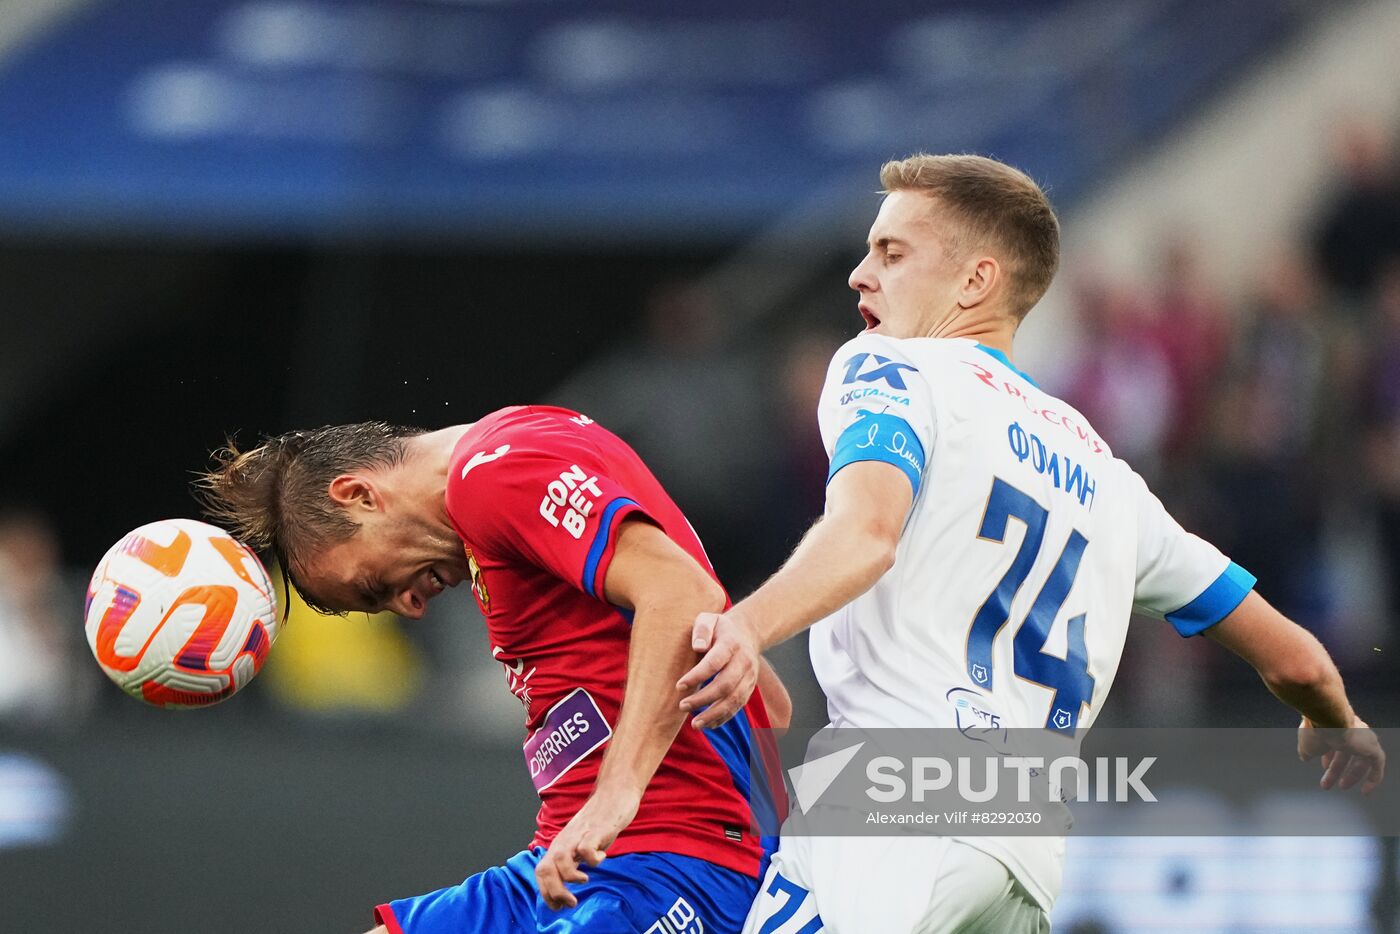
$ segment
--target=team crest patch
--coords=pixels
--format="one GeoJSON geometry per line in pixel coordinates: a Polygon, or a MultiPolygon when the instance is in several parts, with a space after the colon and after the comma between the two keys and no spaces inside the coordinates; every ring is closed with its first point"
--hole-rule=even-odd
{"type": "Polygon", "coordinates": [[[465,545],[465,553],[468,563],[472,590],[483,613],[490,613],[490,595],[485,583],[484,575],[470,547],[465,545]]]}

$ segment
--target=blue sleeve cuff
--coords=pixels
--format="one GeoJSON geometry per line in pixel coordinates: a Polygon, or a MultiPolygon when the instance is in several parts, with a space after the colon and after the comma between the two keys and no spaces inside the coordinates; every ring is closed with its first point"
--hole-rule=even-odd
{"type": "Polygon", "coordinates": [[[910,481],[915,497],[919,491],[925,460],[922,443],[908,422],[893,414],[860,410],[855,421],[838,438],[831,460],[828,482],[843,468],[853,463],[864,461],[879,461],[891,464],[901,469],[910,481]]]}
{"type": "Polygon", "coordinates": [[[582,578],[582,587],[585,592],[598,599],[603,599],[598,586],[598,574],[600,566],[612,543],[612,530],[618,519],[619,512],[641,509],[636,501],[626,497],[620,497],[613,500],[604,510],[596,532],[586,557],[582,578]]]}
{"type": "Polygon", "coordinates": [[[1216,624],[1238,607],[1256,583],[1256,577],[1232,561],[1222,574],[1202,593],[1189,603],[1164,617],[1184,637],[1194,636],[1216,624]]]}

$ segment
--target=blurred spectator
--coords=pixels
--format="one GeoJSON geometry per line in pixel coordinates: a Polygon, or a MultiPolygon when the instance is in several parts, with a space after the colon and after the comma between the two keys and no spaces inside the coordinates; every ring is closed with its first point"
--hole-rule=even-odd
{"type": "Polygon", "coordinates": [[[13,511],[0,516],[0,718],[21,722],[70,723],[87,710],[93,695],[95,667],[85,644],[81,608],[74,588],[65,585],[61,569],[59,544],[52,526],[44,516],[30,511],[13,511]]]}
{"type": "Polygon", "coordinates": [[[1151,326],[1139,297],[1123,285],[1095,279],[1082,279],[1075,284],[1074,304],[1084,342],[1078,358],[1069,367],[1063,396],[1088,418],[1115,453],[1152,481],[1157,476],[1167,435],[1176,413],[1176,396],[1169,356],[1159,341],[1160,333],[1151,326]]]}
{"type": "Polygon", "coordinates": [[[1337,130],[1334,142],[1335,158],[1340,175],[1338,190],[1321,212],[1314,242],[1317,257],[1330,284],[1355,297],[1368,294],[1386,257],[1400,252],[1400,171],[1385,129],[1376,123],[1352,119],[1337,130]]]}
{"type": "Polygon", "coordinates": [[[554,401],[588,415],[626,440],[641,456],[696,527],[723,581],[736,589],[738,575],[761,568],[751,517],[762,508],[764,481],[777,462],[779,445],[772,434],[771,400],[762,379],[762,361],[756,350],[734,348],[730,324],[715,295],[703,285],[673,281],[654,290],[643,309],[640,336],[593,362],[554,394],[554,401]]]}
{"type": "Polygon", "coordinates": [[[1383,566],[1388,575],[1388,596],[1391,619],[1400,613],[1400,255],[1400,251],[1389,259],[1380,273],[1375,304],[1377,329],[1373,343],[1373,354],[1364,402],[1365,432],[1365,458],[1374,495],[1383,566]]]}
{"type": "MultiPolygon", "coordinates": [[[[846,338],[838,333],[816,330],[778,340],[779,360],[769,370],[773,385],[768,389],[773,402],[768,417],[773,418],[773,437],[778,446],[779,460],[767,474],[768,489],[762,510],[748,517],[753,534],[762,538],[762,561],[754,570],[768,573],[777,567],[824,510],[828,461],[818,426],[817,405],[832,356],[846,338]]],[[[811,671],[807,656],[807,632],[800,635],[768,651],[769,659],[779,666],[792,699],[794,724],[816,726],[825,721],[826,701],[811,671]]],[[[803,320],[818,316],[803,314],[803,320]]]]}
{"type": "Polygon", "coordinates": [[[1312,450],[1325,390],[1324,383],[1328,355],[1325,325],[1330,311],[1324,286],[1306,257],[1291,251],[1275,256],[1263,275],[1252,304],[1243,317],[1239,341],[1231,358],[1230,379],[1246,381],[1253,388],[1250,411],[1243,413],[1249,430],[1258,434],[1255,444],[1271,456],[1287,456],[1300,463],[1312,450]]]}
{"type": "Polygon", "coordinates": [[[1148,327],[1152,330],[1152,343],[1161,349],[1171,373],[1173,396],[1173,416],[1163,452],[1173,459],[1195,453],[1206,433],[1211,397],[1218,375],[1230,352],[1230,329],[1224,306],[1213,284],[1206,281],[1195,245],[1183,235],[1169,241],[1162,253],[1159,282],[1147,302],[1148,327]]]}
{"type": "Polygon", "coordinates": [[[766,504],[772,523],[782,537],[775,560],[780,560],[789,553],[796,540],[824,511],[828,461],[816,418],[818,400],[832,356],[844,340],[838,334],[806,333],[781,342],[781,359],[774,369],[776,385],[771,388],[777,439],[781,442],[779,463],[773,474],[777,487],[766,504]]]}
{"type": "Polygon", "coordinates": [[[1325,292],[1307,260],[1297,254],[1286,253],[1276,257],[1261,280],[1253,304],[1245,314],[1238,341],[1218,395],[1210,476],[1217,499],[1212,518],[1222,548],[1259,578],[1263,589],[1283,612],[1316,629],[1324,622],[1327,603],[1323,556],[1319,545],[1323,505],[1316,445],[1327,361],[1325,292]]]}
{"type": "Polygon", "coordinates": [[[0,850],[58,843],[71,824],[75,809],[72,790],[62,774],[38,758],[30,755],[0,750],[0,850]]]}

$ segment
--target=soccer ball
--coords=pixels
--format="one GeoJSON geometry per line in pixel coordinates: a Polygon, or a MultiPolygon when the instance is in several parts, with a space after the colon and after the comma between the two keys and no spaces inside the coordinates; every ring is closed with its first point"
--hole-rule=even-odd
{"type": "Polygon", "coordinates": [[[224,700],[247,684],[258,671],[279,631],[272,585],[262,564],[250,550],[217,527],[190,519],[167,519],[139,527],[114,544],[98,565],[89,584],[84,612],[87,641],[104,672],[123,690],[146,703],[165,708],[202,707],[224,700]]]}

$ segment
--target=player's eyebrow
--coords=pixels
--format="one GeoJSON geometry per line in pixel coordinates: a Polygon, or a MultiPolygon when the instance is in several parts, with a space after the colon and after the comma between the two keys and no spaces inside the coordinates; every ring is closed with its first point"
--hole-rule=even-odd
{"type": "Polygon", "coordinates": [[[887,250],[889,246],[893,245],[908,246],[907,241],[894,237],[884,236],[869,242],[869,246],[873,249],[887,250]]]}

